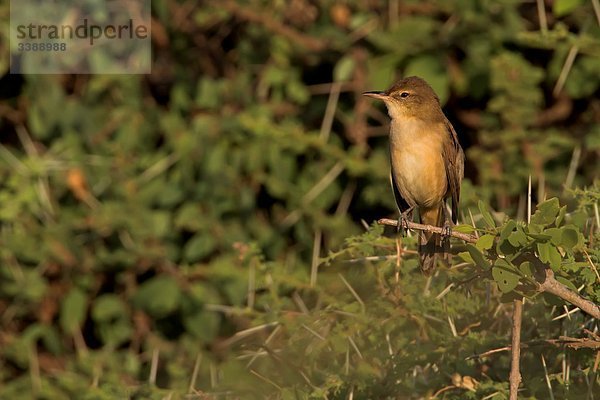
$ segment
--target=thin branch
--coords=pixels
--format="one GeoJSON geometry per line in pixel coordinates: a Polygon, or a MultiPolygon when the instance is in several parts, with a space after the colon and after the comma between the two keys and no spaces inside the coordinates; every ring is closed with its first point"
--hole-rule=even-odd
{"type": "Polygon", "coordinates": [[[548,26],[547,21],[545,8],[544,1],[542,0],[537,0],[537,5],[538,17],[542,34],[546,34],[548,30],[548,26]]]}
{"type": "Polygon", "coordinates": [[[546,363],[543,354],[541,355],[541,359],[544,371],[546,383],[549,391],[549,395],[551,400],[554,400],[554,397],[552,387],[548,373],[546,363]]]}
{"type": "Polygon", "coordinates": [[[557,98],[563,88],[569,73],[572,67],[579,50],[577,46],[572,46],[570,49],[565,61],[558,79],[553,90],[553,96],[557,98]]]}
{"type": "Polygon", "coordinates": [[[545,280],[540,284],[539,289],[541,291],[550,293],[567,301],[576,306],[596,319],[600,319],[600,306],[591,301],[584,298],[569,289],[564,285],[556,280],[554,276],[554,272],[550,269],[545,269],[545,280]]]}
{"type": "Polygon", "coordinates": [[[341,82],[333,82],[330,88],[329,96],[324,116],[322,122],[320,130],[320,138],[326,143],[331,132],[332,127],[341,89],[341,82]]]}
{"type": "Polygon", "coordinates": [[[310,286],[313,287],[316,285],[318,272],[319,262],[320,249],[321,249],[322,231],[321,229],[317,229],[314,236],[313,248],[311,268],[310,282],[310,286]]]}
{"type": "Polygon", "coordinates": [[[600,341],[588,338],[575,338],[564,336],[560,336],[559,339],[552,339],[546,340],[546,342],[555,345],[564,345],[568,347],[572,348],[576,350],[586,348],[590,349],[599,350],[600,348],[600,341]]]}
{"type": "Polygon", "coordinates": [[[523,303],[522,299],[516,299],[513,303],[513,314],[511,356],[511,367],[509,379],[510,381],[510,400],[517,400],[518,389],[521,382],[520,365],[520,349],[521,333],[522,315],[523,303]]]}
{"type": "MultiPolygon", "coordinates": [[[[433,233],[443,233],[443,228],[435,226],[416,223],[407,220],[408,228],[410,229],[423,231],[433,233]]],[[[477,243],[477,237],[473,235],[452,231],[451,236],[469,243],[477,243]]],[[[378,220],[378,224],[393,226],[398,226],[398,221],[391,219],[383,218],[378,220]]]]}

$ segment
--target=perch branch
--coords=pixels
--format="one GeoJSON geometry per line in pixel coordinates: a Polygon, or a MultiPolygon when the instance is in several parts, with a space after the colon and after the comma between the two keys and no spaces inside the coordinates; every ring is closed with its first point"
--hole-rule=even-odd
{"type": "MultiPolygon", "coordinates": [[[[435,226],[416,223],[408,221],[408,229],[419,230],[434,233],[443,233],[443,228],[435,226]]],[[[452,231],[450,236],[460,239],[469,243],[477,243],[477,237],[473,235],[452,231]]],[[[391,219],[383,218],[378,220],[379,225],[380,224],[392,226],[398,226],[398,221],[391,219]]]]}
{"type": "MultiPolygon", "coordinates": [[[[571,290],[555,279],[553,271],[547,267],[544,269],[545,275],[543,281],[538,281],[538,291],[550,293],[580,308],[580,309],[596,319],[600,319],[600,306],[591,301],[584,298],[577,293],[571,290]]],[[[409,229],[418,230],[435,233],[443,233],[442,228],[430,225],[426,225],[410,222],[408,222],[409,229]]],[[[451,236],[469,243],[476,243],[477,239],[476,236],[453,231],[451,236]]],[[[394,226],[399,225],[397,220],[383,218],[378,220],[379,224],[394,226]]],[[[530,256],[538,260],[534,255],[530,256]]]]}

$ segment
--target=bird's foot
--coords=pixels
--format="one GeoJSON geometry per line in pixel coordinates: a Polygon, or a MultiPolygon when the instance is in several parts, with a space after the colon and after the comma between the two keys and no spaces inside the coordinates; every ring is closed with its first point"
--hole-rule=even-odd
{"type": "Polygon", "coordinates": [[[411,208],[401,213],[398,219],[397,227],[397,231],[401,236],[405,236],[406,232],[409,228],[409,223],[412,219],[412,212],[414,208],[415,207],[411,207],[411,208]]]}
{"type": "Polygon", "coordinates": [[[448,241],[449,239],[452,235],[452,223],[448,220],[446,220],[443,225],[442,228],[442,234],[441,232],[442,241],[448,241]]]}

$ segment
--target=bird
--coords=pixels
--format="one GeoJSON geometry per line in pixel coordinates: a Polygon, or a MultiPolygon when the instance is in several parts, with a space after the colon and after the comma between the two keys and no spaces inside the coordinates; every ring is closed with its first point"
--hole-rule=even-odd
{"type": "Polygon", "coordinates": [[[395,200],[400,213],[398,224],[399,230],[404,231],[408,229],[408,221],[412,220],[413,210],[418,209],[421,223],[440,227],[444,230],[442,234],[421,231],[419,237],[419,252],[420,266],[424,275],[429,276],[433,274],[439,257],[447,258],[452,225],[457,223],[461,184],[464,174],[464,152],[459,142],[456,131],[442,110],[439,98],[430,85],[423,78],[411,76],[402,79],[385,91],[369,91],[362,94],[384,102],[391,120],[389,135],[391,169],[390,178],[395,200]],[[450,220],[446,206],[447,199],[451,199],[452,207],[450,220]]]}

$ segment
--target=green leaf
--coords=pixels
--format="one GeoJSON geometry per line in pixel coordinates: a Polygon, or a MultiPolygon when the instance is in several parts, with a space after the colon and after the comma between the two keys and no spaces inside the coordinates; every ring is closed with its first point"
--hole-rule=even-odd
{"type": "Polygon", "coordinates": [[[60,312],[60,324],[63,330],[68,333],[71,334],[80,328],[85,318],[87,306],[87,299],[85,293],[80,289],[75,287],[71,289],[63,299],[60,312]]]}
{"type": "Polygon", "coordinates": [[[108,321],[122,318],[127,316],[127,309],[122,299],[118,296],[114,294],[105,294],[98,297],[93,304],[91,313],[92,319],[98,322],[108,321]]]}
{"type": "Polygon", "coordinates": [[[471,233],[475,232],[475,228],[473,226],[465,224],[461,224],[461,225],[454,226],[452,229],[453,231],[463,233],[471,233]]]}
{"type": "Polygon", "coordinates": [[[522,229],[518,228],[518,229],[510,234],[507,239],[512,246],[517,247],[521,247],[527,245],[529,241],[527,237],[527,236],[522,229]]]}
{"type": "Polygon", "coordinates": [[[499,238],[496,247],[496,252],[500,254],[506,255],[513,254],[517,251],[518,247],[511,244],[508,239],[513,232],[516,227],[517,229],[517,224],[515,220],[511,219],[504,224],[501,230],[499,238]]]}
{"type": "Polygon", "coordinates": [[[485,258],[483,254],[478,248],[471,244],[466,244],[467,252],[468,250],[469,254],[473,260],[476,265],[485,270],[489,269],[491,265],[489,261],[485,258]]]}
{"type": "Polygon", "coordinates": [[[529,277],[533,277],[534,273],[534,268],[530,261],[525,261],[519,266],[519,270],[523,273],[524,276],[529,277]]]}
{"type": "Polygon", "coordinates": [[[348,81],[351,77],[355,67],[355,61],[352,56],[348,55],[341,58],[337,63],[334,68],[333,75],[336,82],[348,81]]]}
{"type": "Polygon", "coordinates": [[[214,312],[206,311],[199,311],[193,314],[185,316],[183,320],[183,323],[187,331],[198,338],[206,342],[212,341],[216,336],[218,334],[220,321],[221,319],[219,315],[214,312]]]}
{"type": "Polygon", "coordinates": [[[491,228],[495,228],[496,226],[493,218],[485,203],[482,202],[484,201],[479,200],[478,203],[478,207],[482,216],[483,219],[487,225],[491,228]]]}
{"type": "Polygon", "coordinates": [[[496,251],[498,254],[505,255],[512,255],[516,253],[519,249],[519,248],[514,246],[507,240],[502,240],[504,241],[499,241],[496,247],[496,251]]]}
{"type": "Polygon", "coordinates": [[[546,242],[537,242],[536,245],[539,258],[543,263],[548,263],[550,258],[549,255],[551,244],[546,242]]]}
{"type": "Polygon", "coordinates": [[[549,241],[553,238],[552,237],[550,234],[538,233],[527,232],[526,235],[538,241],[547,242],[545,241],[549,241]]]}
{"type": "Polygon", "coordinates": [[[557,271],[561,269],[562,256],[557,248],[553,246],[550,247],[549,258],[549,263],[551,267],[554,271],[557,271]]]}
{"type": "Polygon", "coordinates": [[[556,271],[560,269],[562,257],[558,249],[549,242],[538,242],[537,247],[539,258],[543,263],[549,264],[552,269],[556,271]]]}
{"type": "Polygon", "coordinates": [[[493,246],[494,242],[495,236],[490,234],[485,234],[478,239],[476,245],[477,248],[482,251],[490,249],[493,246]]]}
{"type": "Polygon", "coordinates": [[[561,17],[570,13],[582,4],[584,0],[554,0],[552,9],[553,13],[556,17],[561,17]]]}
{"type": "Polygon", "coordinates": [[[562,233],[560,245],[566,249],[572,249],[578,245],[580,241],[580,235],[578,231],[575,227],[570,226],[566,226],[561,228],[562,233]]]}
{"type": "Polygon", "coordinates": [[[180,298],[180,289],[175,279],[168,276],[157,276],[143,283],[133,297],[133,301],[136,306],[142,309],[152,316],[159,318],[167,315],[174,311],[179,306],[180,298]]]}
{"type": "Polygon", "coordinates": [[[457,254],[463,261],[469,263],[476,264],[469,252],[461,252],[457,254]]]}
{"type": "Polygon", "coordinates": [[[516,220],[510,219],[505,224],[501,231],[499,238],[500,241],[507,239],[509,236],[517,226],[516,220]]]}
{"type": "Polygon", "coordinates": [[[545,230],[544,229],[543,233],[550,236],[550,241],[553,245],[558,246],[561,244],[562,238],[562,229],[556,228],[550,228],[545,230]]]}
{"type": "Polygon", "coordinates": [[[215,248],[217,244],[216,240],[213,235],[211,235],[205,232],[198,232],[187,242],[184,248],[184,255],[185,259],[189,262],[197,262],[212,252],[215,248]]]}
{"type": "Polygon", "coordinates": [[[560,206],[558,198],[554,197],[541,203],[536,207],[536,211],[531,218],[531,224],[538,225],[542,225],[546,226],[554,222],[560,210],[560,206]]]}
{"type": "Polygon", "coordinates": [[[492,270],[492,276],[494,280],[498,285],[499,289],[504,293],[507,293],[513,290],[518,285],[520,277],[514,266],[510,264],[503,259],[497,259],[492,270]]]}

